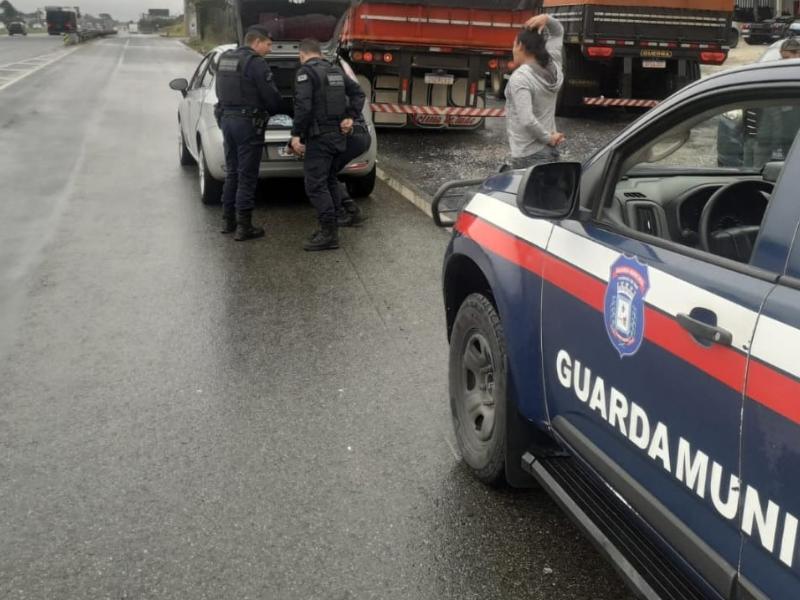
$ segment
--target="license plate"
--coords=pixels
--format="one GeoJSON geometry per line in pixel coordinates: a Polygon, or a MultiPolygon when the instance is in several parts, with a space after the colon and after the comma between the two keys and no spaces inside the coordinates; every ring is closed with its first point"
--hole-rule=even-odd
{"type": "Polygon", "coordinates": [[[454,84],[455,76],[453,75],[447,75],[425,74],[425,83],[432,85],[447,85],[449,86],[454,84]]]}
{"type": "Polygon", "coordinates": [[[282,144],[281,145],[274,144],[266,146],[262,160],[268,161],[271,160],[299,160],[298,157],[289,150],[286,145],[282,144]]]}
{"type": "Polygon", "coordinates": [[[643,68],[658,69],[662,69],[666,68],[666,61],[662,60],[642,60],[642,64],[643,68]]]}

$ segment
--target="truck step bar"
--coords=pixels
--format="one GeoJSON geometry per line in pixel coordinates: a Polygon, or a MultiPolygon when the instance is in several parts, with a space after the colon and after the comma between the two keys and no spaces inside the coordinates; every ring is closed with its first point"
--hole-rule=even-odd
{"type": "Polygon", "coordinates": [[[522,459],[522,467],[544,487],[558,504],[593,542],[597,548],[609,558],[625,581],[643,598],[670,600],[702,600],[708,597],[707,593],[682,574],[653,542],[640,531],[630,517],[630,508],[606,486],[600,482],[574,458],[537,458],[526,452],[522,459]]]}

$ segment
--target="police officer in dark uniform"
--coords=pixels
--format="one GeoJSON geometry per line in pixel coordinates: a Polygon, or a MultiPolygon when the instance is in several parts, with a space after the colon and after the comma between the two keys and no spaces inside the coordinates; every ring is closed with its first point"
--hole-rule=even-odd
{"type": "Polygon", "coordinates": [[[218,102],[216,112],[224,137],[226,168],[226,177],[223,189],[223,233],[235,233],[234,240],[241,241],[262,237],[265,229],[252,226],[252,215],[263,147],[265,126],[270,114],[275,114],[279,111],[282,99],[273,79],[271,70],[263,58],[272,50],[272,40],[268,30],[259,26],[253,26],[246,31],[243,46],[225,53],[220,57],[216,83],[218,102]]]}
{"type": "Polygon", "coordinates": [[[334,160],[331,175],[332,180],[329,186],[332,191],[337,213],[337,221],[339,226],[351,227],[361,225],[365,219],[360,208],[349,195],[345,185],[338,182],[338,175],[351,161],[365,153],[369,148],[372,142],[370,133],[362,112],[355,119],[347,118],[342,123],[342,131],[346,136],[346,150],[334,160]]]}
{"type": "Polygon", "coordinates": [[[336,159],[347,150],[347,139],[343,131],[345,119],[356,119],[361,113],[365,100],[365,95],[358,83],[346,76],[340,68],[323,59],[319,42],[306,38],[299,45],[301,66],[296,75],[294,121],[291,145],[296,154],[305,154],[305,187],[307,195],[317,210],[320,227],[304,245],[304,249],[310,251],[325,250],[338,248],[338,230],[335,197],[338,192],[335,167],[336,159]]]}

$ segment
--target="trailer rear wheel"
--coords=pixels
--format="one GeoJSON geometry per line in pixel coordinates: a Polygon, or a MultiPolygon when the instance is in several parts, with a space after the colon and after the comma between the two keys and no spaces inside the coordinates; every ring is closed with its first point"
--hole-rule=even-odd
{"type": "Polygon", "coordinates": [[[505,92],[507,84],[507,80],[502,72],[491,72],[491,86],[492,92],[495,97],[500,100],[506,100],[505,92]]]}
{"type": "Polygon", "coordinates": [[[732,50],[737,47],[740,39],[740,35],[738,29],[732,28],[729,35],[729,45],[732,50]]]}

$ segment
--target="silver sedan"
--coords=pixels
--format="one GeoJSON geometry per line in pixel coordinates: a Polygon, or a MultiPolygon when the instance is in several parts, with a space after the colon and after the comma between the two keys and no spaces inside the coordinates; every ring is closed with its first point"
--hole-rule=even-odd
{"type": "MultiPolygon", "coordinates": [[[[220,201],[225,173],[223,136],[214,116],[214,107],[217,102],[215,79],[219,58],[225,51],[235,49],[235,45],[223,45],[216,48],[204,56],[190,79],[174,79],[169,86],[183,94],[178,111],[179,133],[178,144],[180,164],[184,166],[198,165],[200,199],[206,204],[215,204],[220,201]]],[[[291,178],[303,176],[303,161],[286,150],[291,137],[294,74],[299,66],[297,44],[276,44],[268,59],[284,101],[282,114],[273,116],[265,132],[264,147],[258,178],[291,178]]],[[[364,110],[364,116],[372,135],[372,143],[367,152],[347,165],[341,175],[352,197],[365,197],[371,193],[375,185],[377,145],[371,109],[367,101],[364,110]]],[[[371,98],[371,87],[366,79],[359,76],[357,80],[364,90],[367,98],[371,98]]],[[[356,78],[348,64],[340,59],[335,59],[345,72],[356,78]]]]}

